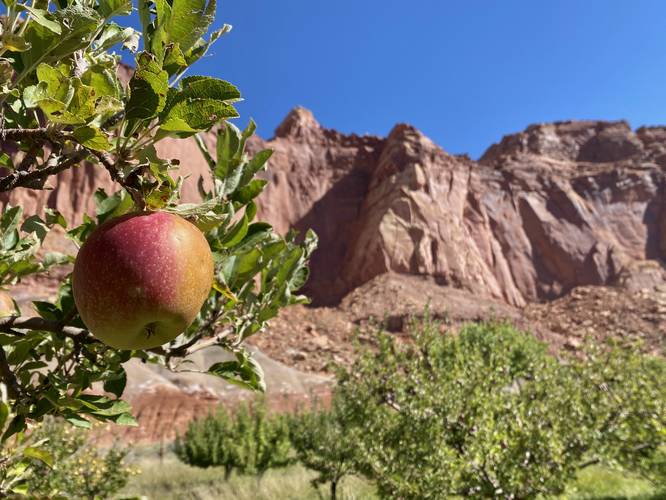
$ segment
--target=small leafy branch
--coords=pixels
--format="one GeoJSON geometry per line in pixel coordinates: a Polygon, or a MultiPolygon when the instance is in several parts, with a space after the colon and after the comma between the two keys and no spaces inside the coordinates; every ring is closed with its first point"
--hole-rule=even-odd
{"type": "MultiPolygon", "coordinates": [[[[122,364],[132,358],[183,370],[181,359],[204,347],[217,344],[235,355],[234,360],[209,366],[209,373],[257,391],[266,387],[261,369],[241,344],[257,332],[286,305],[307,301],[295,293],[307,279],[307,260],[317,244],[313,232],[298,241],[294,233],[281,238],[266,222],[256,221],[256,199],[267,183],[256,175],[265,168],[272,152],[265,150],[250,156],[245,145],[256,129],[252,120],[243,131],[225,120],[238,117],[234,104],[242,98],[239,90],[229,82],[206,76],[184,76],[190,67],[207,53],[211,45],[232,28],[228,24],[208,35],[216,9],[216,0],[139,0],[135,8],[130,0],[3,0],[7,12],[0,20],[0,162],[5,172],[0,178],[0,192],[18,188],[49,189],[52,176],[87,161],[106,170],[119,187],[116,193],[95,192],[96,216],[85,215],[81,226],[69,227],[61,214],[46,209],[44,216],[23,213],[20,207],[5,206],[0,219],[0,287],[8,292],[21,279],[73,261],[73,256],[41,252],[45,236],[57,225],[80,247],[95,229],[109,219],[132,212],[165,211],[190,220],[205,234],[215,261],[215,282],[195,322],[172,343],[147,350],[119,351],[100,343],[85,327],[74,304],[70,277],[65,278],[54,301],[33,303],[38,316],[25,317],[19,311],[0,319],[0,374],[4,388],[1,443],[5,446],[46,415],[59,415],[75,426],[90,427],[92,419],[135,425],[129,406],[120,399],[127,380],[122,364]],[[154,145],[164,138],[196,140],[209,167],[212,185],[199,180],[200,204],[180,204],[180,190],[184,179],[170,175],[178,161],[160,158],[154,145]],[[119,79],[120,50],[135,60],[127,83],[119,79]],[[142,32],[117,22],[137,9],[142,32]],[[215,150],[210,152],[199,134],[214,130],[217,137],[215,150]],[[109,396],[91,394],[92,384],[101,382],[109,396]]],[[[20,491],[22,468],[37,456],[0,469],[0,494],[20,491]]]]}

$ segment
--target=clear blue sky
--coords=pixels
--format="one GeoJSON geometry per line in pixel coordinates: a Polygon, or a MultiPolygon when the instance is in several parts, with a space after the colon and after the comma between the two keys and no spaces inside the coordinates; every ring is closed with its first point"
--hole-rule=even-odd
{"type": "Polygon", "coordinates": [[[397,121],[414,124],[450,152],[478,156],[494,141],[531,123],[576,118],[627,119],[633,125],[666,123],[666,2],[659,0],[455,0],[333,0],[220,0],[217,23],[228,22],[235,29],[212,48],[213,56],[199,63],[194,73],[205,72],[237,83],[247,101],[239,105],[243,123],[250,115],[259,123],[259,133],[267,138],[292,106],[301,105],[311,109],[321,124],[344,131],[385,135],[397,121]]]}

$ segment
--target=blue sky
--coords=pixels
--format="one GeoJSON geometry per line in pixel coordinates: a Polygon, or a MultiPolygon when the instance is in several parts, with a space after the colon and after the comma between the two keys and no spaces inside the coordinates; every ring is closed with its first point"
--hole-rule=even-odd
{"type": "Polygon", "coordinates": [[[532,123],[576,118],[627,119],[634,126],[666,123],[666,2],[655,0],[501,0],[417,0],[405,1],[383,0],[220,0],[217,23],[231,23],[235,29],[212,48],[212,56],[199,63],[194,72],[222,77],[238,85],[247,100],[239,106],[243,123],[250,115],[256,119],[262,137],[271,137],[276,126],[295,104],[311,108],[321,124],[344,131],[385,135],[397,121],[414,124],[451,153],[468,153],[475,158],[504,134],[517,131],[532,123]]]}

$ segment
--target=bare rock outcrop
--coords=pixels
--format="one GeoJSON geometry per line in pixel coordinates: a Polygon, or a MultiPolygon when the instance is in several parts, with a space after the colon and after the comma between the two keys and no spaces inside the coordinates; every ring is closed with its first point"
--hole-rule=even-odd
{"type": "Polygon", "coordinates": [[[410,125],[397,125],[386,138],[346,136],[320,126],[307,110],[297,109],[279,126],[275,138],[260,145],[276,149],[269,176],[273,182],[263,198],[263,214],[281,229],[314,227],[323,241],[313,261],[313,272],[308,291],[318,304],[335,304],[348,292],[382,273],[393,272],[433,277],[439,283],[458,287],[520,306],[532,301],[555,299],[577,286],[612,284],[636,261],[666,257],[665,174],[661,165],[666,133],[662,128],[641,129],[634,134],[626,122],[588,121],[535,125],[492,146],[478,162],[448,154],[410,125]]]}
{"type": "MultiPolygon", "coordinates": [[[[253,137],[250,149],[272,148],[274,152],[266,177],[271,181],[260,199],[260,214],[282,233],[294,228],[302,232],[311,227],[319,234],[321,243],[312,260],[312,274],[306,290],[318,305],[335,305],[352,290],[375,277],[390,272],[429,277],[439,284],[452,286],[518,306],[559,297],[577,286],[614,284],[623,281],[638,261],[650,260],[663,263],[666,255],[666,127],[642,127],[634,133],[626,122],[573,121],[534,125],[491,146],[478,162],[448,154],[412,126],[397,124],[387,137],[348,135],[321,126],[308,109],[294,108],[276,130],[275,137],[267,141],[253,137]]],[[[59,174],[52,182],[53,191],[18,190],[0,195],[0,201],[23,205],[27,212],[40,212],[46,205],[60,210],[73,223],[79,222],[83,213],[93,209],[93,193],[97,187],[114,188],[105,169],[84,165],[59,174]]],[[[193,141],[162,141],[160,154],[180,160],[180,174],[188,176],[183,197],[187,202],[197,198],[196,180],[209,177],[207,168],[193,141]]]]}

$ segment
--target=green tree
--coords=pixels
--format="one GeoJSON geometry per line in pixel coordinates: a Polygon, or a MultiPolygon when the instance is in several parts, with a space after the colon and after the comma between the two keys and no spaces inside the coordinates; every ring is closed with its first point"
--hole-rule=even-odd
{"type": "MultiPolygon", "coordinates": [[[[174,368],[182,358],[205,346],[218,345],[234,354],[234,360],[210,366],[207,372],[255,390],[264,390],[262,370],[241,344],[248,337],[260,331],[282,306],[307,301],[296,293],[307,277],[307,260],[317,241],[311,232],[299,244],[292,233],[283,239],[267,223],[255,221],[257,210],[255,200],[267,182],[256,177],[271,156],[268,150],[249,156],[244,147],[256,128],[252,120],[243,131],[225,120],[238,116],[233,104],[242,96],[233,84],[210,76],[183,76],[231,26],[208,33],[216,11],[216,0],[138,0],[134,7],[131,0],[5,0],[5,15],[0,21],[0,127],[2,134],[0,193],[17,188],[48,189],[51,176],[87,161],[108,172],[119,188],[112,194],[96,191],[97,215],[85,215],[83,224],[70,228],[61,214],[48,209],[43,216],[23,213],[20,207],[5,206],[0,217],[0,290],[6,290],[25,277],[73,262],[73,256],[39,251],[50,229],[60,225],[75,244],[80,246],[97,226],[111,218],[139,211],[166,211],[190,220],[205,234],[215,258],[215,282],[195,322],[172,343],[147,350],[119,351],[102,344],[86,329],[76,309],[69,277],[63,281],[55,301],[34,303],[38,316],[22,317],[20,311],[0,319],[0,376],[6,390],[0,413],[2,452],[21,449],[21,433],[48,415],[61,416],[71,424],[89,428],[93,419],[135,426],[130,407],[120,399],[127,379],[122,364],[132,357],[174,368]],[[207,189],[200,183],[201,203],[180,204],[181,178],[175,179],[169,173],[178,162],[159,156],[154,145],[166,137],[178,140],[196,140],[210,168],[212,187],[207,189]],[[134,61],[134,70],[126,86],[117,77],[121,54],[134,61]],[[214,130],[218,136],[215,151],[209,151],[198,134],[214,130]],[[91,395],[86,391],[99,381],[113,397],[91,395]],[[141,32],[127,25],[133,9],[138,10],[141,32]]],[[[0,484],[0,495],[19,492],[23,483],[15,478],[0,484]]]]}
{"type": "Polygon", "coordinates": [[[268,413],[265,402],[261,399],[252,405],[243,403],[231,413],[224,409],[200,419],[191,422],[184,436],[176,439],[175,452],[183,462],[200,467],[223,466],[227,480],[233,470],[241,474],[257,474],[260,478],[268,469],[288,466],[292,461],[288,418],[283,415],[268,413]]]}
{"type": "Polygon", "coordinates": [[[340,378],[335,397],[352,418],[345,423],[357,446],[358,471],[375,480],[383,498],[443,498],[449,496],[484,498],[531,498],[562,493],[581,467],[600,462],[627,467],[660,478],[658,450],[664,446],[666,427],[666,389],[663,384],[664,362],[626,350],[594,350],[584,359],[569,357],[559,360],[547,353],[545,345],[509,326],[500,324],[467,325],[458,336],[440,334],[437,325],[427,321],[412,326],[412,339],[406,343],[384,334],[380,335],[378,351],[367,352],[340,378]]]}
{"type": "Polygon", "coordinates": [[[290,438],[298,460],[306,467],[318,473],[317,477],[313,480],[313,487],[318,488],[321,484],[330,483],[330,494],[332,499],[336,499],[339,484],[344,477],[356,473],[357,467],[357,447],[359,428],[354,425],[353,417],[345,413],[348,409],[340,397],[335,397],[331,404],[331,408],[305,411],[293,416],[290,420],[290,438]]]}

